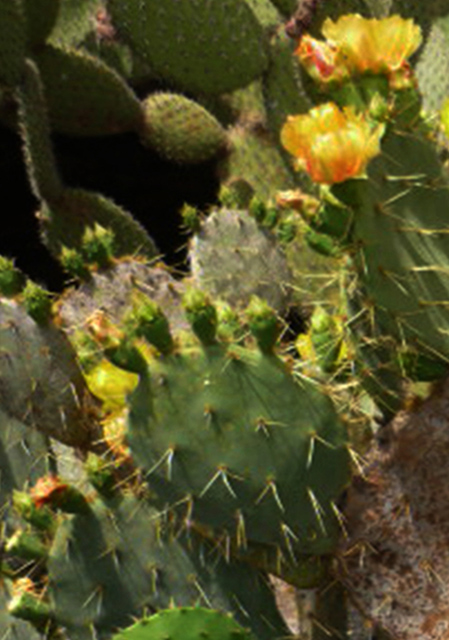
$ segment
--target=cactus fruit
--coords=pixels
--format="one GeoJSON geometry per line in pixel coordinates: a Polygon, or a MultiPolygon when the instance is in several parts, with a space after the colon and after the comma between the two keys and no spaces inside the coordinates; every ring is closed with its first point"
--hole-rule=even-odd
{"type": "Polygon", "coordinates": [[[142,619],[134,625],[115,636],[113,640],[161,640],[166,637],[172,640],[203,640],[210,637],[216,640],[253,640],[254,636],[240,626],[231,618],[217,611],[198,607],[194,608],[183,607],[161,611],[151,617],[142,619]]]}

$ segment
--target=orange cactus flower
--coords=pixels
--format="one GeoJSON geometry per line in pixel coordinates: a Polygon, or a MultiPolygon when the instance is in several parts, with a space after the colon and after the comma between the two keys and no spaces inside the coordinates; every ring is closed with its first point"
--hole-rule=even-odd
{"type": "Polygon", "coordinates": [[[301,39],[298,47],[295,51],[299,58],[302,65],[310,76],[315,80],[323,82],[338,81],[342,81],[350,76],[346,67],[339,62],[338,51],[336,47],[326,42],[317,40],[306,34],[301,39]]]}
{"type": "Polygon", "coordinates": [[[336,47],[341,63],[351,70],[361,72],[370,71],[374,73],[390,73],[398,70],[406,65],[406,61],[420,46],[422,39],[420,27],[414,23],[412,19],[404,19],[397,15],[382,19],[368,19],[356,14],[342,16],[335,22],[328,18],[324,23],[322,29],[323,34],[330,44],[336,47]]]}
{"type": "Polygon", "coordinates": [[[39,478],[35,486],[30,491],[33,501],[36,507],[39,508],[47,504],[52,502],[66,492],[68,485],[62,482],[57,476],[51,474],[47,476],[39,478]]]}
{"type": "Polygon", "coordinates": [[[306,171],[315,182],[326,184],[342,182],[352,177],[362,176],[369,161],[380,152],[380,141],[384,131],[384,125],[373,126],[363,114],[356,114],[354,110],[348,107],[341,110],[333,103],[327,103],[314,108],[306,115],[289,116],[281,131],[281,143],[296,159],[296,168],[306,171]]]}

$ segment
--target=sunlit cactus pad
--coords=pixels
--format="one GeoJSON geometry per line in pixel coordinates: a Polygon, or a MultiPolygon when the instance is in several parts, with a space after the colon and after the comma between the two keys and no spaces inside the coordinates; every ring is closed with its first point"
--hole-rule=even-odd
{"type": "Polygon", "coordinates": [[[254,636],[240,626],[231,618],[219,612],[197,607],[199,608],[175,608],[159,612],[153,616],[142,620],[114,637],[114,640],[220,640],[253,640],[254,636]]]}
{"type": "MultiPolygon", "coordinates": [[[[265,346],[260,349],[216,342],[209,335],[207,342],[174,350],[150,361],[148,375],[142,373],[138,387],[130,399],[128,440],[137,462],[145,471],[150,488],[158,495],[157,504],[176,511],[188,522],[194,522],[244,549],[250,541],[271,545],[284,554],[329,552],[340,532],[336,501],[349,479],[349,455],[344,428],[328,395],[310,380],[296,376],[291,365],[265,346]]],[[[266,331],[265,336],[257,336],[262,344],[272,330],[253,317],[251,321],[252,331],[266,331]]]]}
{"type": "Polygon", "coordinates": [[[365,314],[374,318],[384,333],[395,337],[398,341],[427,355],[447,361],[449,351],[447,309],[449,298],[449,284],[448,271],[445,266],[449,249],[447,214],[449,203],[447,181],[436,151],[430,142],[414,133],[388,134],[383,142],[382,155],[372,161],[369,170],[370,180],[352,180],[332,188],[346,202],[353,203],[354,220],[351,238],[354,245],[354,264],[357,268],[360,285],[365,289],[367,296],[365,314]]]}

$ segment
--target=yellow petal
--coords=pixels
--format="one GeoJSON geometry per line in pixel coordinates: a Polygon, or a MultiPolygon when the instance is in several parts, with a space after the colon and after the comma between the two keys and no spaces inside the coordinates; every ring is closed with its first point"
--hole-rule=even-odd
{"type": "Polygon", "coordinates": [[[349,68],[362,72],[369,71],[376,73],[395,70],[401,67],[405,62],[420,46],[422,38],[420,28],[410,19],[404,19],[396,15],[383,19],[368,19],[356,14],[341,16],[335,23],[329,17],[323,24],[322,32],[331,45],[337,49],[341,58],[349,68]]]}
{"type": "Polygon", "coordinates": [[[317,40],[306,34],[301,39],[298,47],[295,52],[298,56],[302,65],[310,76],[315,80],[324,83],[334,81],[341,81],[348,77],[348,71],[345,66],[340,65],[338,60],[337,51],[335,47],[326,42],[317,40]]]}
{"type": "Polygon", "coordinates": [[[330,184],[343,181],[363,174],[369,161],[380,152],[380,142],[384,129],[383,125],[372,126],[363,115],[358,115],[350,108],[340,110],[334,103],[328,103],[312,109],[308,114],[289,117],[281,132],[281,143],[295,158],[296,168],[307,171],[313,180],[320,183],[330,184]]]}

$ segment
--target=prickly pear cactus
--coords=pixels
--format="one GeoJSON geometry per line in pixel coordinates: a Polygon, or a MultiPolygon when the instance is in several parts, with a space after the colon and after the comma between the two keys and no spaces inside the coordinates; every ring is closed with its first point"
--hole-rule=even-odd
{"type": "Polygon", "coordinates": [[[161,513],[148,504],[144,493],[132,492],[130,482],[123,492],[114,481],[114,467],[103,464],[101,473],[112,479],[112,483],[99,482],[98,466],[95,481],[99,493],[90,488],[84,493],[53,475],[40,478],[29,492],[14,495],[17,512],[30,523],[27,530],[19,530],[5,541],[5,571],[9,571],[12,577],[11,588],[16,595],[9,606],[12,616],[35,623],[41,632],[46,628],[50,635],[61,627],[70,639],[110,638],[115,629],[128,626],[138,615],[172,606],[205,606],[231,613],[259,638],[269,640],[273,633],[281,637],[287,630],[276,608],[273,595],[262,575],[248,565],[235,560],[225,559],[220,551],[193,533],[178,528],[161,513]],[[12,567],[26,568],[28,577],[24,579],[13,573],[12,567]],[[40,591],[37,579],[46,583],[45,592],[40,591]]]}
{"type": "Polygon", "coordinates": [[[185,638],[189,640],[197,640],[201,638],[212,637],[218,640],[252,640],[253,636],[230,618],[218,612],[199,608],[179,608],[162,611],[149,618],[144,619],[114,637],[114,640],[141,640],[160,639],[169,637],[178,640],[185,638]]]}
{"type": "MultiPolygon", "coordinates": [[[[141,335],[147,335],[163,353],[148,363],[138,362],[125,345],[109,348],[110,356],[116,364],[131,368],[140,375],[139,382],[129,399],[128,441],[137,462],[144,470],[150,489],[156,493],[156,504],[174,511],[188,524],[191,520],[210,535],[225,537],[232,546],[244,549],[247,544],[256,543],[276,548],[283,558],[306,553],[324,554],[331,550],[340,531],[338,499],[349,479],[349,456],[344,427],[326,393],[309,380],[296,376],[292,364],[282,359],[273,349],[279,329],[276,315],[265,305],[252,305],[248,310],[248,324],[259,346],[255,348],[216,341],[216,310],[202,293],[192,291],[185,299],[186,313],[200,342],[163,342],[151,332],[152,322],[147,314],[140,312],[141,335]]],[[[97,333],[107,345],[108,337],[100,329],[97,333]]]]}
{"type": "Polygon", "coordinates": [[[368,182],[353,182],[334,189],[347,204],[351,199],[348,192],[352,189],[359,194],[355,198],[352,242],[360,248],[354,259],[361,287],[366,289],[366,297],[375,303],[374,316],[385,334],[392,335],[409,347],[443,359],[447,358],[449,347],[446,337],[446,319],[445,308],[449,293],[446,275],[439,265],[443,264],[449,248],[444,231],[444,220],[449,201],[443,168],[431,143],[411,132],[399,134],[390,133],[383,140],[382,155],[370,165],[368,182]]]}
{"type": "Polygon", "coordinates": [[[2,354],[0,366],[0,394],[3,414],[12,420],[18,421],[49,436],[54,437],[69,445],[83,449],[89,448],[98,438],[101,432],[95,412],[99,405],[90,394],[66,337],[63,333],[50,323],[42,326],[32,319],[17,301],[1,298],[0,303],[0,343],[2,354]]]}
{"type": "Polygon", "coordinates": [[[420,640],[441,640],[426,612],[432,598],[439,616],[447,609],[444,589],[432,580],[434,558],[419,544],[420,530],[441,548],[445,522],[425,505],[435,503],[444,515],[445,478],[437,473],[433,488],[426,486],[431,455],[421,467],[407,449],[424,440],[411,429],[398,430],[399,443],[390,460],[367,468],[371,485],[364,497],[365,523],[345,521],[343,495],[351,481],[350,458],[361,464],[351,445],[362,441],[354,423],[389,417],[402,408],[414,382],[440,380],[447,372],[447,174],[435,129],[420,109],[437,110],[447,89],[446,36],[449,7],[445,0],[422,3],[409,0],[314,2],[287,0],[94,1],[13,0],[0,5],[0,118],[20,133],[29,181],[38,200],[41,238],[76,284],[53,305],[49,293],[0,260],[0,345],[2,565],[0,636],[46,640],[100,640],[154,637],[280,638],[288,635],[266,582],[267,570],[301,587],[316,588],[314,613],[320,632],[348,636],[343,598],[325,597],[342,552],[350,573],[336,576],[355,591],[368,616],[405,640],[417,639],[414,623],[407,626],[409,588],[391,551],[399,540],[407,546],[397,556],[413,564],[422,588],[418,616],[420,640]],[[64,182],[51,136],[55,131],[85,138],[127,132],[172,163],[216,162],[222,208],[205,217],[184,209],[184,223],[193,233],[187,274],[172,274],[164,267],[146,264],[159,253],[142,226],[110,198],[64,182]],[[307,286],[318,274],[303,244],[334,260],[326,276],[334,286],[307,286]],[[307,300],[305,343],[298,339],[289,314],[291,298],[307,300]],[[63,467],[52,437],[67,444],[76,482],[73,486],[56,475],[63,467]],[[390,464],[420,481],[408,484],[422,500],[410,510],[410,499],[391,476],[390,464]],[[352,545],[366,537],[386,553],[353,563],[352,545]],[[391,528],[387,545],[374,519],[383,512],[391,528]],[[382,409],[363,408],[362,384],[382,409]],[[381,476],[393,500],[386,506],[375,483],[381,476]],[[361,16],[390,15],[391,21],[363,23],[361,16]],[[307,126],[293,134],[299,116],[308,117],[307,126]],[[417,96],[413,66],[425,98],[417,96]],[[136,618],[154,613],[151,617],[125,630],[136,618]],[[422,29],[398,18],[414,16],[422,29]],[[313,40],[314,36],[321,27],[327,42],[313,40]],[[350,38],[340,30],[351,22],[350,38]]]}
{"type": "Polygon", "coordinates": [[[292,292],[293,280],[287,261],[274,236],[268,229],[261,229],[255,220],[245,211],[221,209],[211,213],[191,240],[189,254],[193,283],[215,297],[222,298],[234,306],[246,307],[252,295],[257,295],[265,300],[280,313],[285,312],[292,292]]]}
{"type": "Polygon", "coordinates": [[[120,25],[120,31],[134,49],[147,61],[157,74],[178,85],[188,92],[210,93],[214,94],[228,92],[248,84],[266,69],[268,62],[264,44],[262,27],[247,4],[238,0],[226,0],[220,3],[195,0],[187,5],[180,6],[177,2],[170,0],[162,5],[151,0],[146,0],[138,6],[113,0],[109,0],[107,6],[113,21],[120,25]]]}
{"type": "Polygon", "coordinates": [[[229,565],[217,555],[202,565],[201,553],[211,554],[211,549],[200,545],[193,540],[183,539],[172,533],[157,511],[140,500],[128,495],[105,502],[97,500],[91,503],[87,512],[67,520],[59,527],[50,552],[48,571],[53,616],[76,637],[94,626],[101,637],[108,637],[112,629],[125,626],[131,622],[132,616],[140,615],[145,609],[156,610],[166,607],[172,602],[182,605],[200,603],[233,611],[241,619],[241,614],[232,601],[238,601],[249,616],[259,637],[269,638],[272,627],[282,630],[282,624],[271,599],[271,595],[249,567],[235,563],[229,565]],[[263,610],[265,621],[259,619],[263,610]]]}

